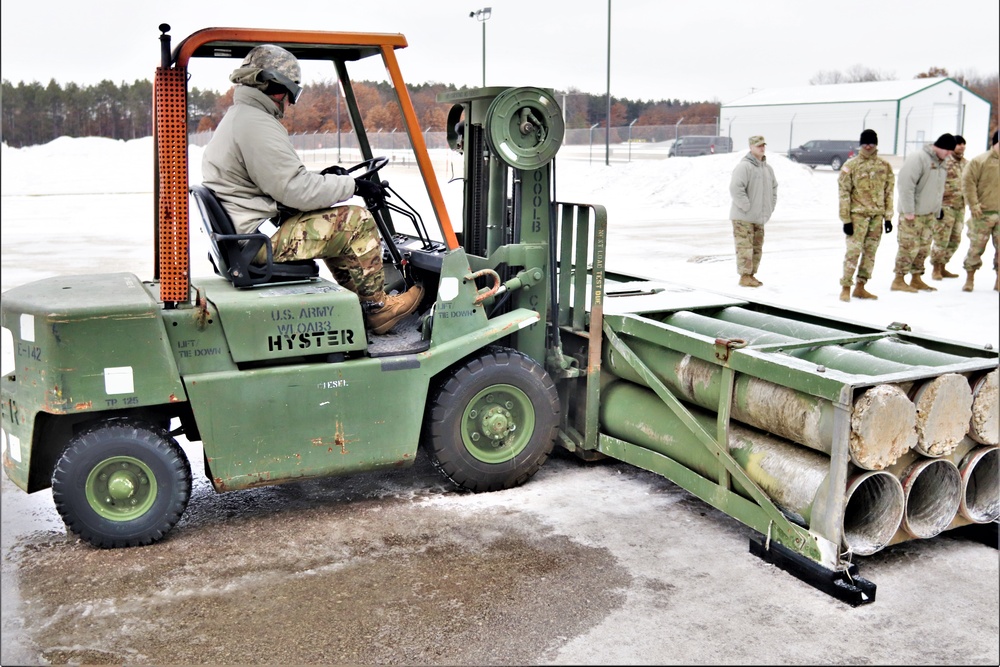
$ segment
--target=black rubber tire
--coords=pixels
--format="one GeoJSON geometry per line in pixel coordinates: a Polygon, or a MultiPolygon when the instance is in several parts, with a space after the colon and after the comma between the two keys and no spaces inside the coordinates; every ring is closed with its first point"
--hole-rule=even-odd
{"type": "Polygon", "coordinates": [[[543,367],[528,356],[508,348],[492,346],[446,373],[431,394],[424,426],[423,443],[434,465],[457,486],[476,492],[492,491],[511,488],[522,484],[535,474],[551,453],[559,425],[560,402],[554,383],[543,367]]]}
{"type": "Polygon", "coordinates": [[[843,162],[839,156],[834,156],[831,161],[831,168],[835,171],[839,171],[843,163],[843,162]]]}
{"type": "Polygon", "coordinates": [[[52,480],[53,500],[68,529],[93,546],[104,548],[115,548],[147,545],[160,540],[178,521],[186,508],[191,492],[191,470],[184,452],[167,431],[148,422],[118,418],[92,425],[73,437],[54,470],[52,480]]]}

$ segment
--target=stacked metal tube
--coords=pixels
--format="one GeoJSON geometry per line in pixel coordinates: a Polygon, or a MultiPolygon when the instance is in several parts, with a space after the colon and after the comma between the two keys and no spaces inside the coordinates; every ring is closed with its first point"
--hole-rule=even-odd
{"type": "MultiPolygon", "coordinates": [[[[948,372],[914,382],[880,383],[858,392],[851,408],[848,484],[844,498],[843,547],[859,555],[870,555],[892,541],[898,530],[913,538],[931,538],[955,524],[957,515],[971,522],[984,523],[1000,518],[1000,476],[997,472],[998,412],[997,370],[966,375],[948,372]]],[[[732,455],[755,481],[788,516],[808,526],[812,504],[830,469],[835,408],[831,401],[744,374],[737,374],[733,391],[729,448],[732,455]]],[[[665,454],[711,479],[719,473],[718,464],[699,443],[689,442],[688,431],[653,392],[630,383],[644,384],[642,377],[610,346],[606,346],[604,360],[607,371],[629,382],[611,384],[602,395],[602,423],[608,433],[665,454]],[[644,403],[646,409],[624,409],[630,400],[644,403]]],[[[911,372],[915,366],[947,366],[965,359],[888,337],[872,341],[842,345],[795,346],[785,354],[836,370],[871,376],[911,372]]],[[[811,339],[849,337],[852,333],[730,306],[709,317],[692,311],[673,312],[662,320],[670,326],[717,338],[741,338],[749,344],[800,343],[811,339]]],[[[673,394],[691,405],[691,411],[709,432],[714,432],[716,415],[695,409],[718,410],[723,367],[643,340],[626,337],[627,346],[673,394]]],[[[734,490],[746,496],[746,490],[734,485],[734,490]]]]}

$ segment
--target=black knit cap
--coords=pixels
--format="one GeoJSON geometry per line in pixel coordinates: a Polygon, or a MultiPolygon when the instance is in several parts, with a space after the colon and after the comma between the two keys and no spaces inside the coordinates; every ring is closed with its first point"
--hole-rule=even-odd
{"type": "Polygon", "coordinates": [[[955,137],[949,133],[944,133],[932,144],[936,147],[945,150],[952,151],[955,149],[956,145],[955,137]]]}
{"type": "Polygon", "coordinates": [[[996,145],[998,142],[998,132],[1000,132],[1000,131],[995,131],[992,137],[991,144],[992,145],[996,145]]]}
{"type": "Polygon", "coordinates": [[[859,143],[863,145],[864,144],[868,144],[877,145],[879,140],[875,131],[871,129],[866,129],[861,132],[859,143]]]}
{"type": "Polygon", "coordinates": [[[966,145],[967,143],[963,136],[959,135],[954,135],[954,138],[956,143],[956,147],[959,145],[966,145]]]}

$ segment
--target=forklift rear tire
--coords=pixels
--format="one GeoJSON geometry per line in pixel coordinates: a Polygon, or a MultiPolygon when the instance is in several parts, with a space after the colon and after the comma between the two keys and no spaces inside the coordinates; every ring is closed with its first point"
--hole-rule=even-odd
{"type": "Polygon", "coordinates": [[[432,461],[443,474],[460,487],[477,492],[512,488],[526,482],[547,459],[552,450],[559,423],[560,402],[553,382],[543,367],[528,356],[509,348],[491,346],[482,353],[450,371],[432,394],[425,423],[424,443],[432,461]]]}
{"type": "Polygon", "coordinates": [[[52,484],[54,502],[68,529],[93,546],[104,548],[130,547],[150,544],[159,540],[178,522],[187,505],[191,490],[191,470],[184,452],[166,430],[145,421],[117,418],[90,426],[73,437],[54,470],[52,484]]]}

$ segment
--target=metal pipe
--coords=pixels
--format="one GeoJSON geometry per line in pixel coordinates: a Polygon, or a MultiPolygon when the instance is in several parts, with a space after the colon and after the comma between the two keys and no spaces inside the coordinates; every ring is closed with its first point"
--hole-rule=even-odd
{"type": "MultiPolygon", "coordinates": [[[[781,317],[736,306],[721,309],[715,316],[720,320],[759,328],[800,339],[827,338],[853,335],[849,331],[781,317]]],[[[936,351],[896,338],[884,338],[879,340],[845,345],[845,349],[851,349],[866,352],[876,357],[909,365],[943,366],[968,361],[965,357],[936,351]]]]}
{"type": "MultiPolygon", "coordinates": [[[[878,358],[866,353],[846,349],[837,345],[822,345],[814,347],[801,347],[785,352],[790,356],[807,360],[820,365],[847,373],[867,376],[896,373],[912,372],[912,365],[899,363],[878,358]]],[[[778,343],[802,343],[804,339],[774,333],[768,330],[725,322],[715,318],[687,311],[679,311],[669,315],[661,321],[666,324],[716,338],[734,339],[741,338],[751,345],[778,343]]]]}
{"type": "Polygon", "coordinates": [[[994,369],[974,381],[972,387],[972,414],[968,435],[975,441],[982,444],[993,445],[1000,445],[1000,389],[998,389],[998,369],[994,369]]]}
{"type": "MultiPolygon", "coordinates": [[[[773,436],[731,423],[729,430],[729,451],[751,479],[766,492],[775,504],[795,520],[805,524],[810,523],[814,501],[829,482],[831,462],[829,457],[773,436]]],[[[615,381],[603,389],[600,412],[601,430],[609,435],[665,455],[709,479],[718,479],[723,466],[658,396],[651,390],[627,381],[615,381]]],[[[858,555],[869,555],[881,549],[897,531],[903,516],[904,501],[902,488],[895,475],[880,471],[860,471],[852,467],[843,498],[845,509],[840,538],[844,547],[858,555]]],[[[716,416],[690,405],[689,410],[700,426],[712,434],[716,431],[716,416]]],[[[733,491],[748,499],[751,495],[738,481],[733,480],[733,491]]]]}
{"type": "MultiPolygon", "coordinates": [[[[832,454],[833,440],[834,406],[831,401],[741,373],[736,379],[733,395],[732,418],[828,455],[832,454]]],[[[916,444],[916,408],[903,390],[895,386],[883,384],[868,389],[853,402],[849,451],[853,463],[864,470],[879,470],[889,466],[916,444]]],[[[636,338],[624,337],[630,349],[674,394],[687,401],[713,411],[719,410],[722,372],[721,366],[636,338]]],[[[604,349],[605,367],[616,376],[644,385],[644,380],[609,344],[604,349]]]]}
{"type": "Polygon", "coordinates": [[[962,482],[961,475],[956,465],[947,459],[936,459],[920,458],[906,469],[900,477],[904,495],[905,509],[901,525],[905,531],[913,537],[923,539],[934,537],[947,528],[958,513],[962,494],[962,482]]]}
{"type": "Polygon", "coordinates": [[[970,451],[962,460],[959,466],[962,482],[962,490],[959,511],[962,516],[976,523],[988,523],[1000,519],[1000,475],[998,475],[998,459],[1000,459],[1000,449],[995,446],[979,446],[970,451]]]}
{"type": "Polygon", "coordinates": [[[969,430],[972,417],[972,391],[966,378],[956,373],[947,373],[918,384],[911,390],[911,396],[916,409],[916,427],[917,439],[914,449],[922,454],[932,457],[946,456],[954,451],[969,430]]]}

